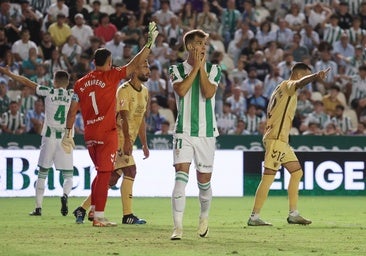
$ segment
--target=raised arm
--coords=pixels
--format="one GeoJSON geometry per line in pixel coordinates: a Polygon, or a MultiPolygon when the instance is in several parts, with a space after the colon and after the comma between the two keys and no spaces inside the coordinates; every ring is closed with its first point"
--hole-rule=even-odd
{"type": "Polygon", "coordinates": [[[305,76],[304,77],[300,79],[295,81],[296,90],[302,88],[308,84],[315,81],[319,79],[322,80],[324,80],[327,74],[329,73],[330,69],[331,68],[327,68],[327,69],[319,71],[319,72],[305,76]]]}
{"type": "Polygon", "coordinates": [[[14,80],[28,87],[30,87],[34,89],[37,87],[37,84],[27,78],[23,76],[18,75],[10,71],[8,67],[0,67],[0,72],[8,76],[14,80]]]}
{"type": "Polygon", "coordinates": [[[140,51],[127,65],[126,63],[126,71],[127,77],[135,70],[136,70],[139,65],[146,60],[150,52],[151,47],[153,46],[158,33],[157,27],[155,22],[150,22],[149,25],[148,38],[147,42],[144,47],[140,51]]]}

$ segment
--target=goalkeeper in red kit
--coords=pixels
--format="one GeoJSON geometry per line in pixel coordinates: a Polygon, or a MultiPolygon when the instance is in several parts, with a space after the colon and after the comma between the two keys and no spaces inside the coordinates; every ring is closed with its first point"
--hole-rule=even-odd
{"type": "Polygon", "coordinates": [[[155,40],[158,33],[155,22],[149,23],[148,40],[143,49],[127,64],[121,67],[112,67],[112,59],[111,52],[104,48],[97,49],[94,54],[94,61],[96,69],[92,71],[77,81],[74,86],[74,96],[69,110],[67,115],[66,128],[66,132],[62,141],[62,145],[65,151],[71,153],[71,149],[75,146],[71,132],[75,119],[76,113],[80,108],[85,127],[84,139],[91,158],[95,167],[97,174],[92,183],[91,190],[91,207],[94,212],[93,226],[98,227],[105,227],[116,226],[116,223],[109,221],[104,215],[104,211],[107,199],[109,184],[111,173],[114,169],[114,164],[118,145],[116,123],[116,94],[118,86],[121,80],[127,78],[141,63],[145,61],[155,40]]]}

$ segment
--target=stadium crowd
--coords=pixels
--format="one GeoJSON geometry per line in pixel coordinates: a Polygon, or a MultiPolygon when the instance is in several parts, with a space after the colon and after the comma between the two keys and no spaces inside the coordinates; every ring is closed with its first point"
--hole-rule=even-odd
{"type": "MultiPolygon", "coordinates": [[[[358,0],[339,1],[335,0],[217,0],[213,1],[201,0],[100,0],[93,1],[85,0],[0,0],[0,65],[9,67],[11,71],[25,76],[38,84],[52,87],[53,74],[59,69],[70,72],[70,87],[81,77],[95,68],[92,59],[94,51],[103,46],[112,52],[114,65],[125,65],[145,45],[149,21],[154,21],[158,24],[159,34],[148,60],[152,74],[146,83],[150,96],[149,109],[146,116],[147,134],[171,134],[176,116],[175,96],[167,74],[169,66],[185,59],[186,54],[182,41],[184,33],[196,27],[209,33],[209,61],[221,65],[223,74],[216,96],[216,115],[220,134],[234,134],[238,135],[263,134],[266,124],[265,112],[271,94],[281,81],[289,78],[290,70],[295,62],[305,62],[316,72],[331,67],[330,72],[325,82],[317,82],[310,84],[298,94],[298,106],[291,133],[295,135],[366,135],[366,1],[358,0]]],[[[8,77],[0,75],[0,114],[1,132],[5,134],[40,133],[44,118],[44,102],[29,88],[17,83],[8,77]]],[[[83,122],[79,112],[75,122],[75,132],[83,135],[83,122]]]]}

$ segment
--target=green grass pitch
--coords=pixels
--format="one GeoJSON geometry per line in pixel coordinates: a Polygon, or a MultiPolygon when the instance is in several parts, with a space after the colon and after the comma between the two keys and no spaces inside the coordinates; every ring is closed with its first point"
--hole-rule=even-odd
{"type": "Polygon", "coordinates": [[[0,255],[129,255],[198,255],[298,255],[366,255],[366,197],[300,197],[299,205],[300,213],[314,222],[309,226],[290,225],[286,223],[287,211],[287,197],[270,196],[266,202],[261,214],[262,218],[273,223],[274,227],[247,227],[246,223],[253,203],[253,197],[233,198],[213,198],[209,222],[210,232],[209,238],[200,238],[196,233],[199,210],[199,205],[197,197],[187,198],[183,239],[182,241],[169,241],[172,230],[172,222],[170,198],[135,198],[133,204],[136,215],[147,220],[147,225],[121,225],[121,203],[119,198],[108,198],[106,216],[111,220],[120,223],[116,228],[94,228],[87,220],[81,225],[75,224],[72,212],[84,198],[73,197],[69,199],[69,216],[63,217],[60,213],[60,199],[56,197],[45,197],[42,217],[32,217],[27,215],[34,208],[34,198],[0,198],[0,255]]]}

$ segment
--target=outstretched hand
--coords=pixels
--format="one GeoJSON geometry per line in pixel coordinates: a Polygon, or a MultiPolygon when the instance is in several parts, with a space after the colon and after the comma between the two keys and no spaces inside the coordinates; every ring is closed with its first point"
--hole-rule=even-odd
{"type": "Polygon", "coordinates": [[[68,154],[70,154],[75,147],[75,144],[73,139],[70,133],[71,133],[71,131],[67,129],[67,130],[64,135],[61,142],[61,145],[64,151],[68,154]]]}
{"type": "Polygon", "coordinates": [[[319,71],[317,74],[318,78],[322,80],[324,80],[331,69],[329,66],[327,69],[319,71]]]}
{"type": "Polygon", "coordinates": [[[154,44],[157,37],[159,33],[157,29],[157,26],[155,22],[153,21],[149,23],[148,39],[146,45],[147,48],[151,48],[153,44],[154,44]]]}
{"type": "Polygon", "coordinates": [[[6,75],[8,75],[12,72],[10,71],[8,66],[4,67],[1,67],[0,65],[0,73],[2,73],[6,75]]]}

